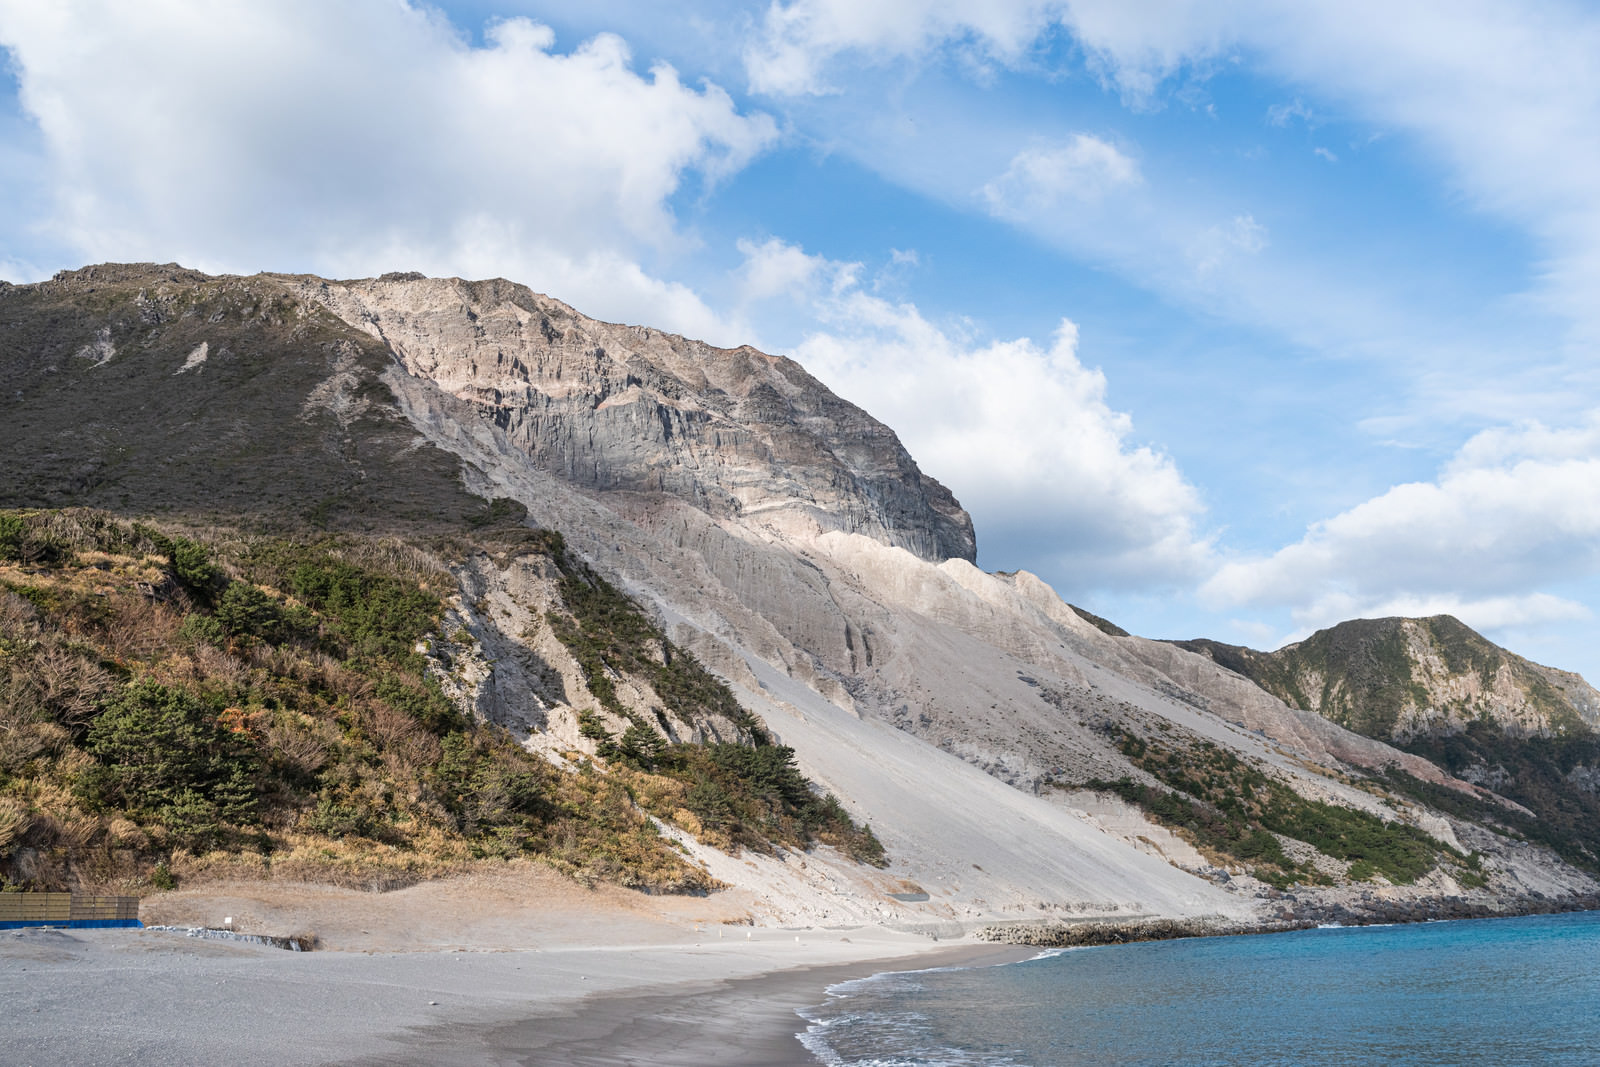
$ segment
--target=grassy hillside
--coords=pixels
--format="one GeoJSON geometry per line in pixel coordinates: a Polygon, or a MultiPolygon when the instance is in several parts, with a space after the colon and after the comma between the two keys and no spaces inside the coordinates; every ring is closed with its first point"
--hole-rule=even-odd
{"type": "MultiPolygon", "coordinates": [[[[125,521],[101,511],[0,512],[0,882],[9,887],[139,889],[211,873],[290,877],[364,886],[392,886],[486,862],[531,856],[577,876],[668,890],[704,890],[711,880],[659,834],[645,813],[657,813],[728,849],[830,841],[865,860],[883,861],[876,839],[797,773],[790,750],[770,743],[752,718],[748,744],[667,745],[654,733],[610,740],[606,758],[558,765],[521,749],[505,732],[463,716],[431,679],[418,642],[437,626],[455,582],[437,559],[493,541],[551,555],[594,593],[569,604],[569,638],[597,646],[604,670],[638,664],[641,644],[665,641],[629,601],[566,555],[559,536],[516,526],[487,525],[422,542],[357,534],[284,536],[229,528],[187,529],[125,521]]],[[[727,689],[682,652],[670,658],[674,712],[691,720],[701,706],[739,709],[727,689]]]]}

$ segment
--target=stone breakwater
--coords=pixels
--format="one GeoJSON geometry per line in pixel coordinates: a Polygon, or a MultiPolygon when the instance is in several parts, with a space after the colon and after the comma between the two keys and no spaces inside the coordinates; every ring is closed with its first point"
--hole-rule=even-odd
{"type": "Polygon", "coordinates": [[[188,937],[206,940],[222,940],[277,948],[295,952],[310,951],[313,946],[313,939],[309,937],[293,937],[259,934],[247,934],[225,929],[198,927],[160,926],[146,926],[147,930],[165,932],[181,933],[188,937]]]}

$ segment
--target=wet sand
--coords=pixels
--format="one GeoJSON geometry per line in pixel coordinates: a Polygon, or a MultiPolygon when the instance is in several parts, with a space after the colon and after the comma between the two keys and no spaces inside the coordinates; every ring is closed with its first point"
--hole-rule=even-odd
{"type": "Polygon", "coordinates": [[[612,995],[585,1000],[569,1011],[498,1024],[451,1024],[418,1032],[412,1051],[402,1058],[364,1061],[410,1064],[516,1064],[543,1067],[599,1067],[613,1065],[673,1067],[797,1067],[818,1063],[798,1040],[807,1023],[796,1012],[826,1000],[826,990],[835,984],[891,970],[995,964],[1027,958],[1035,953],[986,944],[963,943],[925,953],[840,965],[810,966],[638,995],[612,995]]]}

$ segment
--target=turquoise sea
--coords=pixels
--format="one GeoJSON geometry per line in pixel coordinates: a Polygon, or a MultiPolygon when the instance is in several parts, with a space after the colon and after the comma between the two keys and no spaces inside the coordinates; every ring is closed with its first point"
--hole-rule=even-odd
{"type": "Polygon", "coordinates": [[[837,1067],[1130,1065],[1335,1065],[1345,1067],[1392,1065],[1600,1065],[1600,911],[1562,915],[1304,931],[1284,934],[1200,939],[1050,951],[1030,961],[1002,966],[886,974],[833,987],[825,1004],[804,1013],[811,1025],[803,1040],[821,1062],[837,1067]]]}

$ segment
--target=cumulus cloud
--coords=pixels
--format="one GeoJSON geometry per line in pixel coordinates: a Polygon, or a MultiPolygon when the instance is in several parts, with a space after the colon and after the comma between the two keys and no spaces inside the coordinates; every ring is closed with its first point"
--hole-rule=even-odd
{"type": "Polygon", "coordinates": [[[1048,345],[1027,338],[978,342],[959,328],[932,323],[915,305],[885,300],[860,281],[861,264],[839,264],[782,242],[745,246],[753,276],[797,279],[789,294],[805,301],[824,328],[810,332],[793,356],[836,391],[894,428],[922,468],[948,485],[974,516],[986,565],[1045,567],[1076,590],[1140,587],[1191,580],[1204,568],[1211,548],[1197,526],[1203,509],[1199,495],[1168,456],[1136,442],[1131,418],[1107,404],[1105,375],[1079,362],[1077,326],[1065,319],[1048,345]]]}
{"type": "Polygon", "coordinates": [[[1470,440],[1432,482],[1406,483],[1311,527],[1301,540],[1268,556],[1233,561],[1220,568],[1203,586],[1203,594],[1220,603],[1291,607],[1297,620],[1313,627],[1357,615],[1452,613],[1474,626],[1491,627],[1587,617],[1587,609],[1544,590],[1600,574],[1600,417],[1598,413],[1579,426],[1554,430],[1537,424],[1484,431],[1470,440]]]}
{"type": "MultiPolygon", "coordinates": [[[[777,297],[799,299],[816,295],[821,291],[836,295],[855,285],[862,267],[860,263],[846,263],[807,253],[801,248],[777,238],[771,238],[759,244],[743,238],[736,244],[744,259],[738,271],[740,298],[746,305],[777,297]]],[[[894,252],[896,264],[904,262],[904,253],[894,252]]]]}
{"type": "Polygon", "coordinates": [[[434,272],[502,273],[558,292],[602,314],[701,329],[714,317],[685,290],[649,277],[638,264],[642,254],[682,243],[668,202],[688,177],[711,184],[740,169],[777,135],[769,116],[742,113],[720,87],[685,85],[671,66],[659,63],[640,74],[623,39],[604,33],[562,52],[549,28],[520,17],[491,23],[481,46],[469,45],[439,13],[402,2],[275,0],[229,4],[225,11],[198,2],[135,5],[87,0],[46,5],[0,0],[0,43],[10,52],[23,106],[40,129],[56,194],[46,224],[61,245],[87,259],[169,257],[212,269],[285,268],[364,273],[407,266],[434,272]]]}

